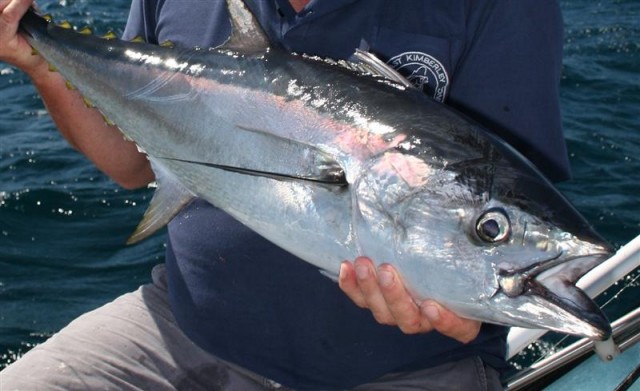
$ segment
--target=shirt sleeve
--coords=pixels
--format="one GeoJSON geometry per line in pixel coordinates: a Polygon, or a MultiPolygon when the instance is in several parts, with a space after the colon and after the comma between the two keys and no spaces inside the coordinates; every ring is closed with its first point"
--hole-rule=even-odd
{"type": "Polygon", "coordinates": [[[466,48],[454,71],[451,85],[449,103],[472,116],[521,152],[552,180],[563,180],[571,176],[565,142],[562,130],[559,95],[559,86],[562,63],[563,23],[558,2],[549,0],[494,0],[485,2],[486,6],[469,13],[467,24],[466,48]]]}

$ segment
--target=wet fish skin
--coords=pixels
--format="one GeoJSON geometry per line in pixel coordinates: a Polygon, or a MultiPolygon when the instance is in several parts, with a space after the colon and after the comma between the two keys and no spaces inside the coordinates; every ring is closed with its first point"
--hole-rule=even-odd
{"type": "Polygon", "coordinates": [[[610,325],[598,307],[573,284],[581,275],[610,256],[612,249],[533,165],[511,147],[455,111],[398,82],[365,75],[334,63],[287,53],[276,47],[255,47],[257,30],[240,1],[228,0],[247,30],[231,40],[234,45],[208,50],[169,48],[85,36],[49,23],[28,12],[20,26],[32,45],[149,156],[160,186],[135,240],[143,238],[168,221],[193,196],[203,197],[276,244],[328,272],[337,274],[342,260],[364,255],[395,265],[416,301],[432,298],[463,316],[500,324],[544,328],[601,339],[610,335],[610,325]]]}

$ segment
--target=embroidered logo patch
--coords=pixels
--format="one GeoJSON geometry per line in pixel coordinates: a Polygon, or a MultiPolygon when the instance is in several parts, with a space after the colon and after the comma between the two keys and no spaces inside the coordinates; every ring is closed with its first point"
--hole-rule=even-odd
{"type": "Polygon", "coordinates": [[[388,63],[418,88],[430,95],[436,100],[442,102],[446,99],[449,83],[449,78],[447,73],[441,62],[432,56],[421,52],[405,52],[390,59],[388,63]]]}

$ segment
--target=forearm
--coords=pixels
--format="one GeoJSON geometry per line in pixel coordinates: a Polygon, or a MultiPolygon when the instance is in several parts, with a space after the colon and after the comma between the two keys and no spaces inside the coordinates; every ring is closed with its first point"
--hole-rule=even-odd
{"type": "Polygon", "coordinates": [[[103,172],[124,187],[129,188],[141,187],[153,181],[154,177],[147,158],[137,150],[135,144],[125,140],[116,126],[107,125],[100,112],[94,108],[87,108],[80,93],[74,90],[69,90],[60,74],[49,71],[43,67],[39,67],[28,73],[41,96],[53,120],[61,133],[71,145],[85,155],[103,172]]]}
{"type": "Polygon", "coordinates": [[[59,73],[49,71],[47,63],[41,56],[32,54],[32,50],[26,39],[18,33],[19,22],[27,10],[32,4],[32,0],[0,0],[0,60],[13,65],[25,72],[32,80],[33,84],[38,90],[53,119],[63,136],[77,149],[84,154],[101,170],[124,187],[131,188],[143,186],[153,180],[154,176],[149,163],[145,156],[139,152],[133,143],[125,141],[116,127],[107,125],[98,110],[85,107],[82,97],[77,91],[66,89],[65,81],[59,73]]]}

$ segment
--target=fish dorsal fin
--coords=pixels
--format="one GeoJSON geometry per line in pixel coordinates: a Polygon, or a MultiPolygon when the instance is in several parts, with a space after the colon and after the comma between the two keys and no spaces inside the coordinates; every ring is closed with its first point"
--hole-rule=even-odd
{"type": "Polygon", "coordinates": [[[143,218],[132,235],[127,239],[127,244],[131,244],[136,243],[150,236],[157,231],[162,228],[175,217],[177,213],[196,196],[188,190],[179,182],[166,174],[165,172],[159,165],[152,162],[158,185],[148,208],[145,212],[143,218]]]}
{"type": "Polygon", "coordinates": [[[394,69],[370,52],[360,49],[356,49],[353,57],[360,61],[355,65],[361,71],[398,83],[407,88],[412,88],[415,86],[394,69]]]}
{"type": "Polygon", "coordinates": [[[240,53],[255,54],[264,53],[269,48],[270,43],[264,31],[253,14],[246,6],[243,0],[226,0],[227,6],[230,16],[230,20],[232,27],[232,32],[230,38],[219,48],[231,50],[240,53]]]}

